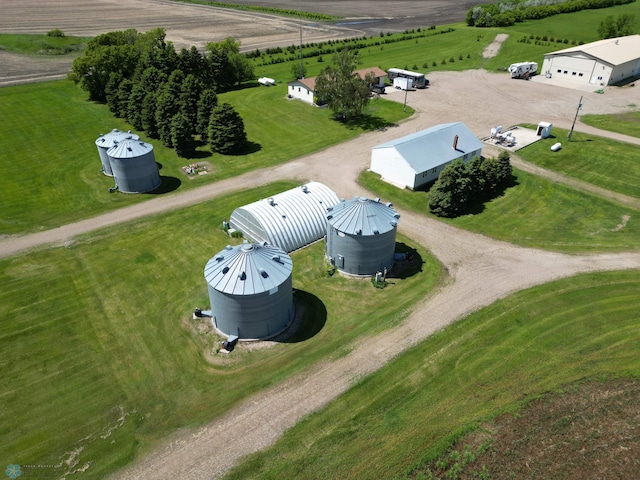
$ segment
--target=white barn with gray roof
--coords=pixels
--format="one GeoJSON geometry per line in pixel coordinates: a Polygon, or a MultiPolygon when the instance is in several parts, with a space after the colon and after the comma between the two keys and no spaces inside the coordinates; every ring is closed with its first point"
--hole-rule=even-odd
{"type": "Polygon", "coordinates": [[[541,72],[554,78],[568,79],[587,84],[602,86],[623,83],[627,80],[640,76],[640,34],[602,40],[545,54],[541,72]]]}
{"type": "Polygon", "coordinates": [[[458,158],[466,162],[477,156],[481,156],[483,144],[462,122],[454,122],[435,126],[373,147],[371,154],[371,171],[380,175],[382,179],[403,188],[417,189],[437,179],[441,171],[449,164],[458,158]]]}

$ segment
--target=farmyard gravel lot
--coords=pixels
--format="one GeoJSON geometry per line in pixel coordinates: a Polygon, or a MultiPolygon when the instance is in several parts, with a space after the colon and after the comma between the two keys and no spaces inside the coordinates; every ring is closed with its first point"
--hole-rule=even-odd
{"type": "MultiPolygon", "coordinates": [[[[404,235],[425,246],[442,262],[449,272],[449,281],[414,309],[405,322],[394,329],[357,344],[348,356],[332,362],[325,362],[273,388],[248,399],[227,415],[197,429],[181,431],[150,455],[117,474],[116,478],[160,479],[165,478],[198,479],[219,477],[243,456],[269,445],[301,417],[325,405],[364,375],[371,373],[400,353],[399,344],[406,348],[454,321],[513,292],[555,279],[589,271],[640,268],[640,252],[599,255],[568,255],[516,247],[401,210],[399,229],[404,235]]],[[[478,137],[486,136],[492,126],[546,120],[566,129],[570,126],[580,94],[585,96],[583,113],[610,113],[629,110],[631,105],[640,105],[640,89],[607,89],[604,95],[578,91],[542,81],[531,82],[513,81],[503,74],[490,74],[484,71],[438,72],[430,75],[431,88],[408,93],[408,102],[417,112],[412,118],[393,128],[363,135],[353,140],[279,166],[148,202],[53,230],[23,237],[0,239],[0,256],[8,256],[49,243],[62,244],[79,234],[131,219],[175,209],[240,189],[263,184],[282,178],[322,181],[343,197],[368,194],[355,183],[359,173],[367,167],[372,146],[438,123],[463,120],[478,137]],[[343,172],[341,176],[331,175],[338,167],[343,172]]],[[[175,14],[171,11],[183,9],[170,2],[131,0],[120,3],[112,1],[81,2],[77,1],[39,2],[40,9],[30,10],[17,0],[4,1],[0,30],[6,33],[5,24],[13,9],[24,12],[22,22],[44,29],[61,28],[69,34],[84,35],[125,28],[130,24],[109,24],[133,17],[130,9],[164,7],[168,37],[178,45],[179,31],[185,36],[205,36],[198,41],[211,41],[206,25],[196,27],[204,13],[196,7],[191,14],[175,14]],[[68,29],[62,24],[64,8],[73,13],[68,29]],[[59,11],[59,17],[47,16],[46,11],[59,11]],[[110,12],[121,17],[111,19],[110,12]]],[[[267,41],[280,35],[297,35],[299,27],[295,21],[283,21],[282,32],[274,37],[254,32],[255,41],[267,41]]],[[[150,22],[131,27],[143,30],[157,26],[146,15],[136,21],[150,22]]],[[[391,91],[386,97],[402,102],[404,95],[391,91]]],[[[602,133],[578,123],[578,129],[589,133],[602,133]]],[[[236,22],[241,13],[230,12],[228,22],[236,22]]],[[[640,142],[620,135],[607,135],[629,141],[640,142]]],[[[341,34],[342,30],[329,30],[327,35],[341,34]]],[[[39,74],[48,75],[52,71],[46,67],[39,74]]],[[[415,5],[420,2],[396,2],[415,5]]]]}

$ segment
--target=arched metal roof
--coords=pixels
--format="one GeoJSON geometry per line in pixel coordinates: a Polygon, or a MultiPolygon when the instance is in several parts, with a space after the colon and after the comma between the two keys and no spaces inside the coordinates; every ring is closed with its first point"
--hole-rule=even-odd
{"type": "Polygon", "coordinates": [[[143,156],[147,154],[153,150],[153,146],[151,144],[141,141],[132,139],[128,139],[117,143],[107,151],[107,155],[112,158],[116,158],[120,159],[127,158],[135,158],[143,156]]]}
{"type": "Polygon", "coordinates": [[[391,207],[391,203],[384,204],[378,199],[373,200],[363,197],[355,197],[354,199],[340,202],[328,210],[327,215],[327,219],[330,225],[341,232],[351,235],[372,235],[383,234],[396,228],[400,215],[391,207]]]}
{"type": "Polygon", "coordinates": [[[318,182],[311,182],[306,184],[259,201],[237,208],[232,214],[230,220],[230,226],[240,231],[247,237],[257,242],[265,242],[278,246],[287,252],[291,252],[323,238],[326,233],[326,212],[328,208],[338,203],[339,199],[334,192],[324,185],[318,182]]]}
{"type": "Polygon", "coordinates": [[[135,140],[139,140],[139,136],[131,132],[127,132],[121,131],[117,129],[113,129],[112,131],[107,134],[101,134],[95,143],[99,147],[103,148],[108,149],[120,142],[129,139],[135,140]]]}
{"type": "Polygon", "coordinates": [[[234,295],[253,295],[273,290],[283,284],[292,274],[293,263],[290,257],[278,247],[267,244],[257,244],[245,243],[237,246],[228,246],[209,260],[204,269],[204,276],[209,285],[219,292],[234,295]]]}

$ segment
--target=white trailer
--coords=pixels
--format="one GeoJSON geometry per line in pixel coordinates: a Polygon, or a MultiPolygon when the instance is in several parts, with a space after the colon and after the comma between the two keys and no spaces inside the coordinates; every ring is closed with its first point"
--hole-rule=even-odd
{"type": "Polygon", "coordinates": [[[393,79],[393,86],[398,89],[403,90],[409,90],[412,88],[413,84],[412,80],[408,78],[401,77],[397,77],[393,79]]]}
{"type": "Polygon", "coordinates": [[[521,62],[519,63],[515,63],[510,65],[508,70],[511,74],[511,78],[515,78],[517,79],[524,78],[526,79],[536,74],[539,65],[535,62],[521,62]]]}

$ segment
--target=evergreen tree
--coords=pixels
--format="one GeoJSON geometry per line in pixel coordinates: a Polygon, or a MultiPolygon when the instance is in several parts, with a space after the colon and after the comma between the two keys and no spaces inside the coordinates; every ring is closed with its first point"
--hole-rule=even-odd
{"type": "Polygon", "coordinates": [[[497,160],[498,166],[498,172],[499,184],[503,187],[508,186],[512,182],[513,178],[513,168],[510,161],[510,155],[508,151],[504,150],[500,152],[497,160]]]}
{"type": "Polygon", "coordinates": [[[243,121],[240,116],[231,105],[227,103],[223,103],[215,108],[212,113],[210,118],[208,135],[210,144],[212,151],[224,154],[232,154],[241,152],[246,145],[246,134],[243,121]]]}
{"type": "Polygon", "coordinates": [[[202,90],[202,86],[199,80],[192,74],[188,74],[182,83],[180,97],[180,103],[179,107],[180,111],[188,120],[191,126],[192,135],[196,130],[198,110],[198,103],[202,90]]]}
{"type": "Polygon", "coordinates": [[[197,115],[196,134],[199,134],[203,143],[208,143],[208,132],[211,115],[218,104],[218,99],[217,95],[213,89],[205,89],[202,93],[198,102],[197,115]]]}
{"type": "Polygon", "coordinates": [[[157,93],[152,91],[147,93],[144,98],[141,111],[141,121],[142,127],[150,138],[158,139],[158,129],[156,119],[157,93]]]}
{"type": "Polygon", "coordinates": [[[192,144],[192,125],[187,117],[182,113],[178,113],[171,119],[171,129],[172,143],[175,149],[176,153],[179,157],[184,157],[189,153],[189,149],[192,144]]]}
{"type": "Polygon", "coordinates": [[[163,86],[157,98],[156,106],[155,119],[157,127],[158,135],[163,144],[168,147],[172,147],[171,121],[174,115],[180,111],[180,97],[182,89],[182,83],[184,80],[184,74],[179,70],[174,70],[167,81],[163,86]]]}
{"type": "Polygon", "coordinates": [[[438,216],[450,218],[458,216],[465,212],[471,199],[471,182],[467,170],[467,166],[461,159],[456,159],[443,170],[429,192],[429,208],[431,212],[438,216]]]}
{"type": "Polygon", "coordinates": [[[128,121],[136,130],[140,130],[144,129],[142,119],[142,114],[145,96],[146,96],[146,92],[143,86],[138,83],[133,86],[127,105],[127,117],[128,121]]]}

